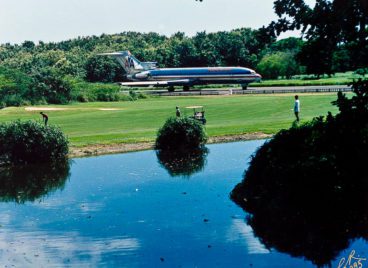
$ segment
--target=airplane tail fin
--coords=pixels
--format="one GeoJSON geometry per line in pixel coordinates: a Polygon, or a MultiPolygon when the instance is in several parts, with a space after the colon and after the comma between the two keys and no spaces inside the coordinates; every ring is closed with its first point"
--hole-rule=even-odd
{"type": "Polygon", "coordinates": [[[106,56],[110,56],[115,58],[124,69],[125,70],[127,74],[132,74],[143,71],[145,69],[142,64],[142,63],[133,56],[131,54],[129,51],[120,51],[122,52],[103,53],[97,55],[106,56]]]}

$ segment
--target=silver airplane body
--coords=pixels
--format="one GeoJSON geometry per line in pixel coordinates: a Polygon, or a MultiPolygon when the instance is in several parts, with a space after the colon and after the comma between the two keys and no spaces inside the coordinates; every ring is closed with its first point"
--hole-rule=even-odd
{"type": "Polygon", "coordinates": [[[184,90],[188,90],[191,86],[211,84],[241,84],[243,89],[245,89],[249,83],[261,80],[261,76],[251,69],[242,67],[210,67],[188,68],[157,68],[157,62],[141,62],[131,55],[129,51],[121,51],[123,52],[104,53],[98,55],[110,56],[115,58],[121,65],[124,69],[130,82],[121,82],[121,86],[139,87],[143,86],[166,87],[173,89],[174,86],[183,86],[184,90]]]}

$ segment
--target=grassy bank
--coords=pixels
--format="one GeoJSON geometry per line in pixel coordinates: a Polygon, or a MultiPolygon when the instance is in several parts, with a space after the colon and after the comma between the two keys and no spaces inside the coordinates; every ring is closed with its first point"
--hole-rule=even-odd
{"type": "MultiPolygon", "coordinates": [[[[278,78],[280,79],[269,80],[263,79],[260,83],[258,82],[249,84],[249,87],[262,87],[285,86],[313,86],[336,85],[346,85],[363,77],[352,72],[346,72],[344,73],[336,73],[330,77],[326,75],[322,76],[318,79],[312,75],[298,75],[294,76],[290,79],[286,79],[278,78]]],[[[241,87],[235,83],[234,85],[213,85],[199,86],[195,88],[219,88],[223,87],[227,88],[232,87],[241,87]]]]}
{"type": "MultiPolygon", "coordinates": [[[[58,125],[68,135],[73,146],[83,146],[95,144],[134,143],[154,140],[158,129],[168,117],[175,115],[175,106],[181,106],[182,113],[190,115],[192,111],[183,107],[194,105],[201,105],[205,106],[207,121],[207,131],[210,136],[218,136],[257,132],[274,133],[283,128],[289,127],[294,120],[294,116],[291,110],[293,105],[293,95],[289,94],[281,95],[263,95],[215,97],[211,96],[185,97],[167,97],[144,99],[133,102],[87,103],[79,103],[68,105],[57,105],[10,108],[0,110],[0,122],[4,122],[19,119],[31,119],[42,120],[39,114],[41,110],[49,114],[49,123],[58,125]]],[[[301,115],[302,121],[309,120],[316,116],[325,114],[329,111],[336,111],[335,107],[330,102],[336,99],[336,94],[300,94],[302,111],[301,115]]]]}
{"type": "Polygon", "coordinates": [[[291,79],[264,80],[260,83],[253,83],[249,85],[252,87],[259,87],[282,86],[312,86],[335,85],[346,85],[362,77],[352,72],[347,72],[345,73],[338,73],[330,77],[326,76],[322,76],[318,79],[312,76],[305,75],[301,75],[295,76],[291,79]]]}

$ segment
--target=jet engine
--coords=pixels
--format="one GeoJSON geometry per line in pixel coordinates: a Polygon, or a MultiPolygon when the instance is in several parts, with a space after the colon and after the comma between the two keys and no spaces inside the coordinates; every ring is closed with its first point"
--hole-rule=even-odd
{"type": "Polygon", "coordinates": [[[141,79],[146,79],[150,78],[151,75],[149,71],[145,71],[145,72],[138,73],[134,75],[134,78],[136,79],[143,80],[141,79]]]}

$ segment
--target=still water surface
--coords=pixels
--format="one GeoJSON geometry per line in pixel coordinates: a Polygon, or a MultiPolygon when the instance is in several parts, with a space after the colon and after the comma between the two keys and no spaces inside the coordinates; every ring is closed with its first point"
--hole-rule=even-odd
{"type": "MultiPolygon", "coordinates": [[[[252,154],[264,141],[250,141],[207,146],[209,150],[205,166],[197,173],[190,176],[173,176],[160,164],[154,151],[150,151],[77,159],[73,159],[69,172],[64,172],[64,180],[47,188],[48,194],[29,196],[26,189],[14,196],[10,194],[0,200],[0,258],[1,266],[32,267],[236,267],[315,267],[309,261],[265,248],[246,223],[246,213],[229,199],[229,194],[236,184],[240,182],[252,154]]],[[[353,248],[359,255],[368,257],[368,244],[362,240],[356,240],[332,263],[332,267],[337,267],[340,258],[347,257],[353,248]]]]}

